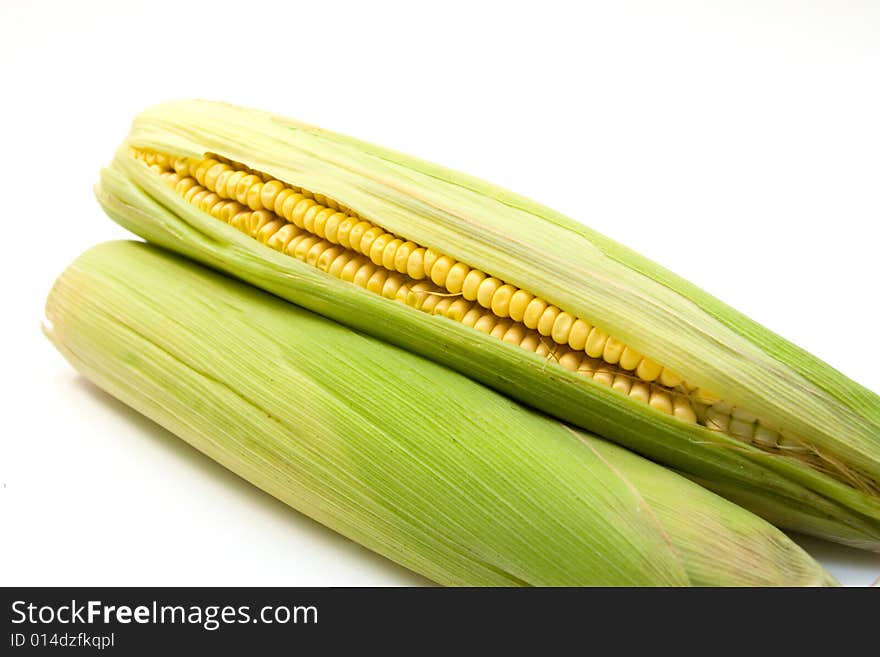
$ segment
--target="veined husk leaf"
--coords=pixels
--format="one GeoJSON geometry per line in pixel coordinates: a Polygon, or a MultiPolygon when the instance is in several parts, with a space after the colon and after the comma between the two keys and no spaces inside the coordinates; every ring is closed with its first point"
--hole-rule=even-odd
{"type": "Polygon", "coordinates": [[[788,429],[818,449],[880,481],[880,398],[840,373],[658,265],[550,209],[473,178],[369,144],[272,115],[218,103],[184,101],[158,106],[140,115],[110,168],[103,171],[97,196],[111,217],[141,236],[241,278],[307,308],[434,359],[559,418],[594,431],[675,468],[724,493],[748,502],[751,508],[783,526],[870,549],[880,548],[880,500],[792,459],[770,453],[697,425],[689,426],[572,373],[549,366],[538,357],[440,317],[428,316],[344,283],[261,244],[189,205],[128,153],[129,146],[196,158],[214,152],[291,184],[326,195],[389,230],[525,288],[576,315],[587,317],[615,336],[702,387],[778,426],[788,429]]]}
{"type": "Polygon", "coordinates": [[[834,584],[832,577],[771,524],[655,464],[521,406],[462,375],[416,355],[360,333],[142,242],[115,242],[97,246],[76,260],[55,284],[46,305],[46,333],[58,349],[88,378],[246,479],[304,513],[372,549],[440,583],[456,585],[775,585],[834,584]]]}

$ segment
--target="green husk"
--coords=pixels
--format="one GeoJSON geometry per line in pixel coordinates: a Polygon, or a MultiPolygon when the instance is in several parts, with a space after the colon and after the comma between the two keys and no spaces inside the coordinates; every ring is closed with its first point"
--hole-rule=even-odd
{"type": "Polygon", "coordinates": [[[97,246],[76,260],[55,284],[46,305],[46,334],[82,374],[241,476],[309,516],[438,583],[457,585],[833,585],[833,579],[797,546],[765,521],[653,463],[529,410],[451,370],[143,243],[119,242],[97,246]]]}
{"type": "Polygon", "coordinates": [[[768,453],[717,432],[680,422],[521,350],[443,318],[430,316],[344,283],[259,243],[188,204],[127,152],[128,145],[195,158],[214,152],[293,184],[331,197],[388,230],[452,256],[535,293],[574,314],[586,317],[613,335],[731,403],[746,408],[776,426],[785,427],[822,452],[880,481],[880,398],[798,348],[661,267],[549,209],[478,180],[391,151],[265,113],[199,100],[160,105],[140,115],[110,168],[103,170],[97,196],[111,218],[147,239],[229,273],[298,304],[454,368],[517,399],[676,468],[713,489],[749,503],[750,508],[786,527],[868,549],[880,550],[880,498],[849,487],[795,459],[768,453]]]}

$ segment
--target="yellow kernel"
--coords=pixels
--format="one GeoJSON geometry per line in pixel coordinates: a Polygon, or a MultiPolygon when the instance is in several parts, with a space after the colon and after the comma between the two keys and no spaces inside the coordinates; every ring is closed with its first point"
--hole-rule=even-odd
{"type": "Polygon", "coordinates": [[[438,295],[438,300],[432,311],[433,314],[445,316],[447,312],[453,301],[453,298],[449,297],[439,297],[438,295]]]}
{"type": "Polygon", "coordinates": [[[464,316],[461,320],[462,324],[469,327],[474,327],[477,322],[483,317],[484,313],[481,309],[476,307],[472,307],[464,316]]]}
{"type": "Polygon", "coordinates": [[[219,162],[213,166],[205,173],[204,186],[210,189],[217,190],[217,181],[221,174],[231,170],[229,166],[219,162]]]}
{"type": "Polygon", "coordinates": [[[675,387],[681,384],[684,378],[666,368],[663,368],[660,373],[659,378],[660,383],[668,387],[675,387]]]}
{"type": "Polygon", "coordinates": [[[286,223],[267,241],[267,245],[278,251],[284,251],[289,241],[301,232],[301,231],[292,224],[286,223]]]}
{"type": "Polygon", "coordinates": [[[541,336],[536,334],[538,340],[538,344],[536,345],[535,352],[537,355],[552,358],[552,354],[551,349],[547,342],[541,338],[541,336]]]}
{"type": "Polygon", "coordinates": [[[360,257],[356,257],[347,262],[340,273],[340,278],[345,281],[352,282],[355,276],[366,260],[360,257]]]}
{"type": "Polygon", "coordinates": [[[433,264],[429,269],[426,264],[426,271],[429,271],[431,280],[437,285],[441,287],[445,285],[447,275],[455,262],[451,257],[443,255],[434,260],[433,264]]]}
{"type": "Polygon", "coordinates": [[[393,299],[397,298],[398,293],[404,285],[406,279],[402,276],[396,273],[392,273],[387,278],[381,292],[382,296],[389,299],[393,299]]]}
{"type": "Polygon", "coordinates": [[[376,264],[384,267],[384,252],[389,243],[394,239],[391,234],[383,232],[373,240],[368,252],[370,259],[376,264]]]}
{"type": "Polygon", "coordinates": [[[259,210],[263,209],[261,199],[263,184],[262,182],[256,182],[247,189],[246,204],[249,207],[254,210],[259,210]]]}
{"type": "Polygon", "coordinates": [[[693,408],[689,401],[685,398],[679,395],[675,395],[673,402],[673,415],[677,418],[690,423],[696,423],[697,418],[693,408]]]}
{"type": "Polygon", "coordinates": [[[548,306],[544,311],[538,321],[536,328],[541,335],[546,337],[551,335],[555,320],[560,312],[560,309],[555,306],[548,306]]]}
{"type": "Polygon", "coordinates": [[[332,265],[345,250],[338,246],[332,246],[334,247],[324,249],[315,263],[317,268],[323,271],[329,271],[332,265]]]}
{"type": "Polygon", "coordinates": [[[271,237],[285,224],[281,219],[275,219],[267,223],[260,229],[256,236],[257,240],[265,245],[271,237]]]}
{"type": "MultiPolygon", "coordinates": [[[[277,180],[273,180],[264,184],[261,189],[261,194],[260,201],[263,208],[275,210],[275,201],[278,195],[284,187],[284,184],[277,180]]],[[[205,181],[210,180],[212,171],[209,171],[205,181]]]]}
{"type": "Polygon", "coordinates": [[[640,353],[632,349],[628,346],[625,346],[622,352],[618,363],[620,367],[626,370],[634,370],[642,359],[643,357],[640,353]]]}
{"type": "Polygon", "coordinates": [[[497,322],[494,328],[491,330],[490,335],[498,339],[502,339],[503,337],[513,324],[508,320],[502,320],[497,322]]]}
{"type": "Polygon", "coordinates": [[[485,313],[474,323],[474,328],[485,333],[490,333],[495,326],[496,322],[496,318],[489,313],[485,313]]]}
{"type": "Polygon", "coordinates": [[[596,358],[601,357],[604,350],[605,344],[608,338],[608,333],[597,327],[593,327],[586,340],[584,350],[591,357],[596,358]]]}
{"type": "Polygon", "coordinates": [[[607,341],[606,341],[602,356],[603,360],[611,364],[617,364],[620,359],[622,353],[625,346],[623,343],[610,336],[607,341]]]}
{"type": "Polygon", "coordinates": [[[481,271],[472,269],[465,277],[462,286],[461,292],[464,298],[470,301],[475,301],[480,287],[482,283],[487,277],[487,275],[481,271]]]}
{"type": "Polygon", "coordinates": [[[304,241],[311,243],[314,236],[312,236],[305,232],[293,238],[289,241],[285,250],[285,253],[295,258],[296,251],[301,243],[304,241]]]}
{"type": "Polygon", "coordinates": [[[230,221],[230,225],[242,230],[250,216],[250,212],[245,210],[236,214],[232,217],[230,221]]]}
{"type": "Polygon", "coordinates": [[[582,358],[578,353],[567,349],[566,352],[559,357],[558,362],[562,367],[570,371],[577,371],[579,367],[582,358]]]}
{"type": "Polygon", "coordinates": [[[613,385],[614,377],[614,372],[609,367],[602,366],[593,374],[593,380],[603,385],[610,387],[613,385]]]}
{"type": "Polygon", "coordinates": [[[416,308],[420,309],[425,301],[430,298],[431,285],[422,282],[418,282],[410,286],[405,301],[406,304],[416,308]]]}
{"type": "Polygon", "coordinates": [[[209,192],[203,197],[202,197],[198,204],[199,209],[206,212],[210,212],[211,208],[221,201],[220,197],[213,192],[209,192]]]}
{"type": "Polygon", "coordinates": [[[567,344],[569,341],[569,337],[575,318],[567,312],[559,312],[554,321],[552,326],[550,335],[553,340],[560,344],[567,344]]]}
{"type": "Polygon", "coordinates": [[[404,242],[398,238],[393,238],[388,241],[381,255],[381,263],[383,267],[394,272],[396,270],[395,263],[396,255],[398,250],[404,242]]]}
{"type": "Polygon", "coordinates": [[[206,159],[199,161],[194,170],[192,176],[197,180],[200,185],[205,185],[205,175],[210,168],[220,163],[216,160],[212,158],[206,158],[206,159]]]}
{"type": "Polygon", "coordinates": [[[350,216],[346,216],[341,220],[337,229],[337,242],[346,249],[353,249],[350,239],[352,230],[359,222],[359,220],[350,216]]]}
{"type": "Polygon", "coordinates": [[[650,386],[646,382],[640,381],[633,381],[629,394],[630,398],[634,399],[648,405],[650,397],[650,386]]]}
{"type": "Polygon", "coordinates": [[[324,225],[324,235],[327,240],[337,244],[339,243],[338,233],[340,226],[346,215],[340,212],[335,212],[328,217],[326,222],[324,225]]]}
{"type": "Polygon", "coordinates": [[[424,264],[426,276],[430,273],[436,261],[440,256],[436,251],[430,248],[426,248],[424,255],[424,264]]]}
{"type": "Polygon", "coordinates": [[[570,347],[576,350],[583,350],[588,336],[592,328],[588,323],[581,319],[576,319],[571,326],[568,337],[568,343],[570,347]]]}
{"type": "Polygon", "coordinates": [[[272,221],[273,215],[263,210],[254,211],[251,216],[250,228],[248,232],[252,237],[256,237],[256,236],[262,228],[272,221]]]}
{"type": "Polygon", "coordinates": [[[671,415],[673,412],[673,407],[671,397],[667,392],[658,390],[653,390],[650,397],[649,404],[652,407],[666,414],[671,415]]]}
{"type": "Polygon", "coordinates": [[[632,387],[632,379],[627,375],[617,374],[614,379],[612,386],[612,388],[624,394],[628,395],[632,387]]]}
{"type": "Polygon", "coordinates": [[[262,185],[260,179],[256,176],[252,174],[248,174],[239,179],[235,189],[235,198],[242,204],[247,205],[249,192],[251,187],[257,184],[262,185]]]}
{"type": "Polygon", "coordinates": [[[528,328],[535,329],[540,319],[547,307],[547,303],[539,298],[535,297],[529,302],[524,311],[522,321],[528,328]]]}
{"type": "Polygon", "coordinates": [[[366,287],[368,281],[376,270],[376,266],[371,262],[367,261],[358,269],[352,281],[356,285],[360,287],[366,287]]]}
{"type": "Polygon", "coordinates": [[[511,319],[518,322],[523,321],[523,317],[527,306],[534,297],[529,293],[519,288],[511,297],[508,308],[508,312],[511,319]]]}
{"type": "Polygon", "coordinates": [[[172,165],[176,173],[182,176],[188,176],[188,162],[187,158],[181,157],[177,157],[174,161],[172,165]]]}
{"type": "Polygon", "coordinates": [[[443,297],[429,292],[421,295],[420,306],[420,310],[429,313],[433,313],[433,309],[443,297]]]}
{"type": "Polygon", "coordinates": [[[522,339],[519,344],[520,347],[532,352],[536,352],[540,344],[540,337],[536,333],[529,331],[522,339]]]}
{"type": "Polygon", "coordinates": [[[659,375],[662,369],[660,365],[648,358],[643,358],[640,362],[636,369],[637,376],[642,379],[649,382],[654,381],[659,375]]]}
{"type": "Polygon", "coordinates": [[[578,368],[578,373],[592,378],[594,374],[596,369],[595,365],[595,361],[589,358],[582,358],[580,364],[578,368]]]}
{"type": "Polygon", "coordinates": [[[327,221],[335,212],[332,208],[320,208],[320,211],[315,215],[312,229],[314,233],[323,238],[326,238],[326,233],[325,228],[327,221]]]}
{"type": "Polygon", "coordinates": [[[354,250],[359,251],[368,257],[374,242],[386,232],[378,226],[374,226],[365,232],[361,238],[360,247],[354,250]]]}
{"type": "Polygon", "coordinates": [[[298,241],[294,248],[293,256],[300,260],[304,260],[310,249],[316,244],[320,242],[320,238],[311,234],[307,234],[303,239],[298,241]]]}
{"type": "Polygon", "coordinates": [[[305,255],[304,260],[306,263],[315,267],[321,255],[328,250],[329,244],[325,241],[321,240],[309,249],[305,255]]]}
{"type": "MultiPolygon", "coordinates": [[[[216,216],[226,223],[229,223],[232,217],[243,209],[241,205],[234,201],[227,201],[221,206],[215,207],[215,211],[218,211],[216,216]]],[[[283,222],[284,227],[290,225],[285,222],[283,222]]],[[[268,243],[271,247],[271,237],[268,243]]]]}
{"type": "Polygon", "coordinates": [[[483,279],[479,286],[476,299],[479,304],[485,308],[490,309],[492,302],[492,298],[497,290],[502,286],[502,281],[493,277],[483,279]]]}
{"type": "Polygon", "coordinates": [[[465,315],[472,307],[470,302],[457,297],[449,307],[445,314],[447,317],[456,321],[461,321],[465,315]]]}
{"type": "Polygon", "coordinates": [[[189,197],[188,201],[194,205],[199,206],[205,198],[210,196],[212,194],[207,190],[198,186],[198,188],[193,188],[193,194],[189,197]]]}
{"type": "Polygon", "coordinates": [[[327,273],[336,278],[342,278],[342,271],[351,259],[351,253],[342,248],[342,252],[336,256],[327,268],[327,273]]]}
{"type": "Polygon", "coordinates": [[[189,187],[183,197],[189,202],[192,202],[195,197],[200,194],[202,195],[207,192],[200,185],[194,184],[193,186],[189,187]]]}
{"type": "Polygon", "coordinates": [[[408,283],[404,283],[397,291],[394,297],[395,301],[401,302],[407,305],[413,305],[409,303],[412,293],[410,285],[408,283]]]}
{"type": "Polygon", "coordinates": [[[525,338],[527,329],[520,323],[513,323],[503,335],[502,340],[509,343],[519,345],[523,340],[525,338]]]}
{"type": "Polygon", "coordinates": [[[359,253],[363,254],[364,253],[361,247],[363,236],[374,227],[370,222],[364,221],[358,221],[351,229],[348,234],[348,240],[351,248],[359,253]]]}
{"type": "Polygon", "coordinates": [[[217,177],[214,181],[214,189],[221,197],[229,198],[233,196],[233,194],[229,193],[228,184],[229,179],[233,176],[234,170],[227,168],[219,173],[217,177]]]}
{"type": "Polygon", "coordinates": [[[493,295],[491,299],[491,309],[494,314],[499,317],[505,318],[509,316],[509,305],[513,294],[517,289],[513,286],[506,284],[498,288],[493,295]]]}
{"type": "Polygon", "coordinates": [[[305,213],[316,205],[313,200],[302,197],[301,196],[300,198],[293,207],[290,219],[291,222],[302,228],[306,228],[304,217],[305,213]]]}
{"type": "MultiPolygon", "coordinates": [[[[287,187],[283,187],[275,196],[273,206],[272,206],[275,213],[286,218],[283,210],[286,200],[296,194],[293,190],[287,187]]],[[[264,191],[266,188],[264,185],[264,191]]]]}
{"type": "Polygon", "coordinates": [[[411,241],[406,241],[398,247],[395,253],[394,265],[394,269],[401,273],[408,273],[408,262],[412,252],[417,249],[417,245],[411,241]]]}
{"type": "Polygon", "coordinates": [[[366,283],[366,289],[377,294],[381,294],[384,285],[389,275],[388,271],[380,267],[375,270],[366,283]]]}
{"type": "MultiPolygon", "coordinates": [[[[301,194],[295,193],[286,197],[283,203],[282,210],[282,216],[289,221],[293,223],[297,207],[304,201],[308,202],[301,194]]],[[[298,227],[301,227],[301,212],[299,215],[299,222],[298,227]]],[[[304,212],[306,208],[302,208],[302,212],[304,212]]]]}
{"type": "Polygon", "coordinates": [[[309,233],[318,234],[314,226],[315,220],[317,216],[324,208],[317,204],[311,204],[302,215],[303,226],[309,233]]]}
{"type": "Polygon", "coordinates": [[[185,195],[187,191],[197,184],[195,180],[191,178],[187,177],[188,178],[182,178],[175,186],[175,191],[181,195],[185,195]]]}
{"type": "Polygon", "coordinates": [[[414,279],[424,279],[426,275],[425,273],[424,258],[426,249],[420,247],[415,249],[411,252],[407,261],[407,274],[414,279]]]}
{"type": "Polygon", "coordinates": [[[457,294],[461,292],[465,278],[470,270],[470,268],[465,264],[457,261],[449,270],[446,276],[445,282],[445,286],[450,293],[457,294]]]}

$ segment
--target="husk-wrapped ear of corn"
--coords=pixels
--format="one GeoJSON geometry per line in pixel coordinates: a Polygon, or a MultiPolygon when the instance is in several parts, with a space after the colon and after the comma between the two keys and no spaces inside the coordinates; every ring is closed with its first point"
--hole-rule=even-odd
{"type": "Polygon", "coordinates": [[[527,409],[457,373],[149,245],[118,241],[97,246],[76,260],[58,280],[47,301],[45,331],[57,348],[86,377],[249,481],[297,509],[358,542],[444,585],[823,585],[835,582],[819,565],[770,524],[689,481],[629,452],[527,409]]]}
{"type": "Polygon", "coordinates": [[[190,101],[157,106],[139,116],[96,191],[110,217],[147,239],[226,272],[309,309],[444,364],[562,420],[597,433],[674,468],[782,526],[869,549],[880,549],[880,399],[873,393],[665,269],[552,210],[481,181],[385,149],[276,116],[217,103],[190,101]]]}

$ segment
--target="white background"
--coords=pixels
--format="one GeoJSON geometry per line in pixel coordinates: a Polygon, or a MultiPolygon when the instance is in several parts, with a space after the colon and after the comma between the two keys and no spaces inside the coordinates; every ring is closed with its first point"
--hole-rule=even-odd
{"type": "MultiPolygon", "coordinates": [[[[1,133],[5,247],[2,256],[2,450],[0,464],[0,584],[176,584],[331,585],[419,584],[425,581],[289,510],[86,383],[58,356],[39,332],[42,304],[54,278],[80,252],[99,241],[126,236],[93,201],[91,187],[138,111],[158,101],[201,96],[268,109],[450,165],[543,201],[663,263],[872,388],[880,391],[877,294],[880,227],[880,5],[870,0],[685,2],[480,3],[286,2],[34,2],[3,0],[0,10],[1,133]]],[[[869,584],[880,575],[880,557],[804,539],[803,544],[847,584],[869,584]]]]}

